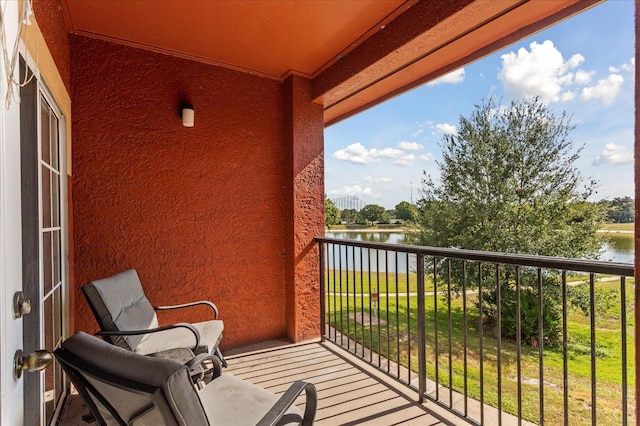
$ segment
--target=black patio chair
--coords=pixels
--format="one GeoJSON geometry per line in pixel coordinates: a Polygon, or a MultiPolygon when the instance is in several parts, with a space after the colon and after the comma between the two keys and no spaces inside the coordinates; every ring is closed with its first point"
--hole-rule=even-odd
{"type": "MultiPolygon", "coordinates": [[[[240,379],[226,372],[200,390],[191,382],[188,367],[167,359],[143,356],[111,344],[83,332],[79,332],[62,343],[61,347],[53,353],[87,405],[99,425],[182,425],[186,426],[229,425],[237,426],[254,425],[260,426],[292,424],[313,425],[317,404],[317,392],[312,384],[299,381],[293,383],[281,397],[240,379]],[[304,390],[306,395],[304,414],[293,404],[304,390]]],[[[219,362],[217,357],[209,355],[215,362],[219,362]]]]}

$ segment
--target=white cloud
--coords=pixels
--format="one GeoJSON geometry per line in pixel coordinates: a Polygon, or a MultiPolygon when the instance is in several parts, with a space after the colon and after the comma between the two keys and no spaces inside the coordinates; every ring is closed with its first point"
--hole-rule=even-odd
{"type": "Polygon", "coordinates": [[[448,134],[453,135],[457,134],[457,128],[454,126],[448,123],[439,123],[441,124],[436,124],[435,127],[438,131],[444,134],[448,134]]]}
{"type": "Polygon", "coordinates": [[[632,150],[626,147],[612,143],[607,143],[600,154],[593,160],[593,165],[598,166],[604,164],[620,164],[633,163],[634,157],[632,150]]]}
{"type": "Polygon", "coordinates": [[[569,68],[573,69],[579,66],[584,62],[585,58],[580,54],[575,54],[569,59],[568,64],[569,68]]]}
{"type": "Polygon", "coordinates": [[[635,58],[631,58],[628,62],[618,67],[610,66],[608,76],[589,86],[596,71],[587,71],[579,68],[586,59],[580,54],[574,54],[567,61],[550,40],[546,40],[542,43],[532,42],[528,49],[522,47],[517,52],[510,52],[501,56],[502,62],[502,68],[498,76],[508,94],[513,98],[530,98],[538,95],[543,102],[564,102],[576,98],[577,94],[575,86],[587,86],[582,88],[581,94],[582,100],[601,100],[605,106],[614,102],[621,89],[624,80],[620,72],[633,72],[635,68],[635,58]]]}
{"type": "Polygon", "coordinates": [[[591,80],[591,77],[596,73],[593,71],[588,72],[583,70],[577,70],[575,74],[575,81],[577,84],[584,85],[588,84],[591,80]]]}
{"type": "Polygon", "coordinates": [[[423,149],[423,145],[417,143],[415,142],[403,141],[398,144],[399,148],[406,151],[418,151],[422,149],[423,149]]]}
{"type": "Polygon", "coordinates": [[[361,195],[372,196],[374,191],[369,187],[363,187],[358,184],[355,184],[350,186],[345,186],[339,189],[329,191],[330,195],[338,196],[347,195],[357,195],[355,196],[361,195]]]}
{"type": "Polygon", "coordinates": [[[410,154],[402,157],[401,158],[394,161],[394,164],[405,167],[412,166],[415,161],[416,157],[412,154],[410,154]]]}
{"type": "Polygon", "coordinates": [[[464,81],[465,75],[465,71],[463,67],[459,69],[444,75],[428,83],[427,82],[427,86],[432,86],[440,84],[456,84],[464,81]]]}
{"type": "Polygon", "coordinates": [[[601,99],[604,105],[609,105],[613,103],[620,90],[624,80],[622,76],[618,74],[611,74],[605,79],[601,79],[595,86],[585,87],[582,91],[582,97],[584,100],[601,99]]]}
{"type": "Polygon", "coordinates": [[[366,176],[362,179],[366,182],[375,183],[389,183],[393,180],[392,179],[388,177],[380,177],[366,176]]]}
{"type": "Polygon", "coordinates": [[[633,74],[635,71],[635,58],[631,58],[628,63],[623,64],[618,67],[614,66],[609,66],[608,71],[611,73],[605,78],[601,79],[594,85],[586,87],[582,90],[582,99],[587,100],[597,99],[602,100],[604,105],[609,105],[613,103],[620,92],[624,81],[624,79],[621,73],[626,72],[633,74]]]}
{"type": "Polygon", "coordinates": [[[404,153],[403,151],[398,149],[392,148],[387,148],[380,150],[378,150],[374,148],[369,151],[374,157],[379,157],[395,159],[396,158],[400,158],[404,153]]]}
{"type": "Polygon", "coordinates": [[[629,62],[629,63],[622,64],[620,67],[609,66],[609,72],[612,73],[618,73],[622,71],[633,72],[634,72],[635,68],[635,58],[631,58],[629,62]]]}
{"type": "Polygon", "coordinates": [[[420,128],[421,129],[416,130],[411,136],[413,137],[417,137],[421,135],[424,131],[424,130],[420,128]]]}
{"type": "Polygon", "coordinates": [[[370,151],[365,148],[362,144],[358,142],[350,145],[344,149],[335,151],[333,155],[334,158],[358,164],[367,164],[371,162],[376,161],[375,157],[371,155],[370,151]]]}
{"type": "Polygon", "coordinates": [[[432,153],[429,153],[421,155],[418,158],[419,161],[431,161],[434,159],[434,155],[432,153]]]}
{"type": "Polygon", "coordinates": [[[561,52],[557,50],[552,41],[546,39],[543,43],[531,42],[529,51],[524,48],[520,48],[517,53],[510,52],[501,56],[502,68],[498,76],[511,98],[530,98],[538,95],[543,102],[555,102],[572,97],[565,94],[567,87],[576,82],[583,84],[586,78],[590,78],[590,74],[578,69],[575,73],[570,71],[580,66],[585,58],[579,54],[573,55],[569,60],[565,61],[561,52]]]}
{"type": "Polygon", "coordinates": [[[404,155],[404,151],[394,148],[374,149],[376,148],[369,149],[365,148],[361,143],[357,142],[348,146],[344,149],[334,151],[333,158],[357,164],[367,164],[381,161],[381,158],[397,159],[402,157],[404,155]]]}

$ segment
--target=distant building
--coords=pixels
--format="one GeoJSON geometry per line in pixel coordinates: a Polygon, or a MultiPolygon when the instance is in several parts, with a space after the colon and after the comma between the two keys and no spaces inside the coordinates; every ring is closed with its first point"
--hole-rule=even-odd
{"type": "Polygon", "coordinates": [[[332,199],[333,202],[337,208],[341,211],[347,209],[351,209],[359,211],[367,204],[361,200],[357,197],[353,195],[348,195],[350,196],[345,196],[332,199]]]}

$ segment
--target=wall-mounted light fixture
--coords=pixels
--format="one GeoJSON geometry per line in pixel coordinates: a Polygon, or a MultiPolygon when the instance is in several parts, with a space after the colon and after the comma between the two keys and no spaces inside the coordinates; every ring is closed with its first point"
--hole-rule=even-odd
{"type": "Polygon", "coordinates": [[[193,127],[194,125],[194,110],[192,105],[190,104],[182,104],[180,108],[182,121],[184,127],[193,127]]]}

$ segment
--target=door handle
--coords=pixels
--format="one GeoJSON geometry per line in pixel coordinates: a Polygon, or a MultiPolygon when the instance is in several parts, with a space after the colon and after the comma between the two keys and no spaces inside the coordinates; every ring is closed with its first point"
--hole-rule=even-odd
{"type": "Polygon", "coordinates": [[[37,350],[26,356],[24,354],[22,350],[16,350],[14,357],[14,363],[13,376],[15,380],[19,379],[21,376],[23,371],[38,372],[48,367],[53,362],[53,355],[49,352],[45,350],[37,350]]]}

